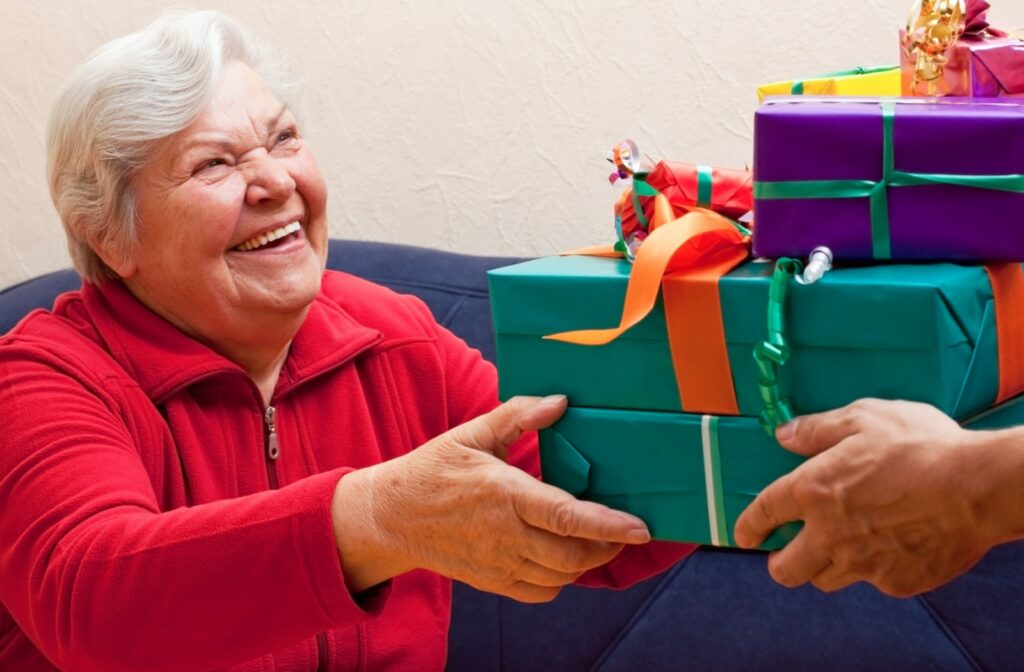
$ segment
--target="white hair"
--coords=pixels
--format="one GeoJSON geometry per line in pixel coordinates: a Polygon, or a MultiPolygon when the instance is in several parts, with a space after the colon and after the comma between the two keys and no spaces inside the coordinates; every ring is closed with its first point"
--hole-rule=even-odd
{"type": "Polygon", "coordinates": [[[95,282],[117,276],[93,250],[102,246],[125,261],[136,243],[136,211],[132,180],[136,173],[151,160],[161,141],[187,127],[206,106],[224,67],[240,61],[259,73],[277,97],[283,100],[292,80],[284,55],[231,19],[215,11],[178,11],[163,15],[144,29],[105,44],[74,72],[60,90],[52,109],[47,133],[48,177],[51,196],[64,226],[72,262],[85,281],[95,282]]]}

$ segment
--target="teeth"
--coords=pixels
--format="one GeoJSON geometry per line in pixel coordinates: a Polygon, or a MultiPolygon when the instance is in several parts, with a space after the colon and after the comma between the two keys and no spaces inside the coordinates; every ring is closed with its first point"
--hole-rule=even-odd
{"type": "Polygon", "coordinates": [[[297,221],[268,232],[260,234],[238,245],[233,249],[237,251],[251,251],[267,244],[296,232],[302,227],[297,221]]]}

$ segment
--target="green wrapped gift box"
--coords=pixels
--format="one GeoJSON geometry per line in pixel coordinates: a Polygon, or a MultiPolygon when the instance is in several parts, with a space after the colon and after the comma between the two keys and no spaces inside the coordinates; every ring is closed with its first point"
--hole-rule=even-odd
{"type": "MultiPolygon", "coordinates": [[[[734,547],[733,531],[737,517],[767,485],[801,464],[805,459],[786,450],[764,433],[754,417],[720,417],[680,413],[614,410],[571,407],[555,426],[539,433],[543,480],[581,498],[635,514],[649,525],[653,538],[734,547]]],[[[972,417],[963,423],[967,429],[988,430],[1024,425],[1024,394],[972,417]]],[[[759,548],[769,551],[784,546],[799,530],[799,524],[788,524],[775,531],[759,548]]]]}
{"type": "MultiPolygon", "coordinates": [[[[681,413],[612,410],[571,407],[553,427],[539,433],[543,479],[579,498],[598,502],[636,515],[647,523],[653,538],[733,547],[733,529],[738,516],[763,488],[798,465],[805,459],[781,448],[773,438],[766,435],[755,418],[705,416],[681,413]]],[[[772,549],[781,547],[796,534],[800,525],[788,524],[775,531],[760,548],[772,549]]]]}
{"type": "MultiPolygon", "coordinates": [[[[831,410],[863,397],[910,399],[929,403],[960,420],[993,405],[998,391],[998,359],[992,289],[984,267],[949,264],[866,266],[833,270],[813,285],[790,282],[784,320],[792,355],[779,372],[780,389],[798,414],[831,410]]],[[[606,346],[587,346],[542,339],[545,334],[618,325],[631,266],[626,260],[579,256],[541,258],[489,272],[502,397],[565,393],[574,407],[706,413],[715,409],[682,408],[666,334],[666,319],[660,303],[643,321],[606,346]]],[[[763,408],[753,356],[754,345],[767,338],[767,302],[773,264],[751,260],[724,276],[718,284],[727,349],[740,416],[757,416],[763,408]]]]}

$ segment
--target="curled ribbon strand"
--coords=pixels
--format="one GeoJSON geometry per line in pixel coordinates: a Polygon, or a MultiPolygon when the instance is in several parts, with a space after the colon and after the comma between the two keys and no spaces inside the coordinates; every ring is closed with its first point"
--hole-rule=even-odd
{"type": "Polygon", "coordinates": [[[938,88],[938,82],[942,79],[948,59],[948,52],[967,28],[967,12],[964,0],[917,0],[907,21],[902,45],[914,66],[913,87],[915,92],[920,84],[927,86],[926,95],[936,95],[938,88]]]}

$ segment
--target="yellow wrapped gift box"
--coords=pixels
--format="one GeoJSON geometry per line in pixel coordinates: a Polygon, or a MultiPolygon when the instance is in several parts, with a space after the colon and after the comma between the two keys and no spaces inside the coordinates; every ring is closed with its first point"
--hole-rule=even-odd
{"type": "Polygon", "coordinates": [[[849,96],[901,96],[901,75],[899,66],[883,66],[881,67],[862,67],[829,74],[810,79],[785,81],[762,85],[757,90],[759,104],[766,96],[781,95],[826,95],[849,96]]]}

